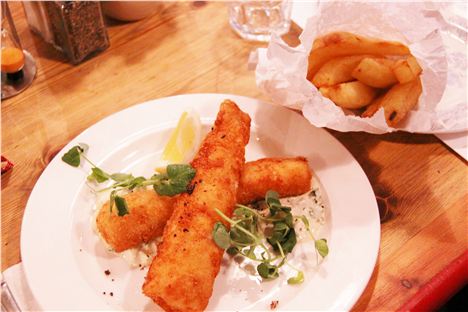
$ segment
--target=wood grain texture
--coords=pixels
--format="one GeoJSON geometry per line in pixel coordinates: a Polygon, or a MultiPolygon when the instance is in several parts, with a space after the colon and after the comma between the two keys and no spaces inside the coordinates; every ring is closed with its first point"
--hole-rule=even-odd
{"type": "Polygon", "coordinates": [[[448,150],[435,136],[418,134],[396,133],[381,135],[345,133],[331,131],[347,148],[362,166],[371,183],[378,202],[382,222],[381,243],[377,265],[366,290],[354,308],[355,311],[371,310],[393,311],[405,302],[436,274],[466,250],[467,243],[466,230],[466,212],[468,177],[468,169],[465,161],[448,150]]]}
{"type": "MultiPolygon", "coordinates": [[[[2,271],[20,261],[20,230],[23,213],[30,193],[43,170],[62,147],[82,131],[110,114],[148,100],[182,93],[230,93],[268,100],[256,87],[254,72],[247,68],[247,61],[251,51],[263,45],[240,40],[229,28],[225,4],[208,2],[160,3],[160,8],[154,16],[134,23],[107,22],[111,45],[106,51],[77,66],[68,65],[62,57],[29,31],[20,2],[9,2],[22,43],[37,60],[38,73],[33,85],[20,95],[1,102],[2,154],[15,163],[15,167],[2,177],[2,213],[1,217],[2,255],[2,271]]],[[[330,131],[354,156],[366,172],[378,200],[382,223],[382,237],[378,262],[367,288],[353,310],[395,310],[406,301],[425,283],[466,249],[468,171],[466,162],[452,152],[433,135],[399,133],[379,135],[330,131]]],[[[298,27],[293,27],[292,32],[285,37],[290,44],[297,44],[298,27]]]]}
{"type": "Polygon", "coordinates": [[[108,30],[111,44],[110,48],[76,67],[66,63],[62,56],[29,31],[20,2],[10,2],[10,6],[22,44],[36,59],[38,72],[33,85],[20,95],[2,102],[2,154],[15,163],[13,170],[2,177],[2,270],[20,261],[19,244],[20,228],[23,211],[32,188],[46,166],[63,146],[82,131],[108,115],[141,102],[172,95],[187,93],[231,93],[266,99],[255,86],[254,72],[247,69],[247,62],[250,52],[264,44],[248,43],[238,38],[229,28],[225,3],[208,3],[196,6],[189,2],[183,3],[169,2],[160,4],[160,9],[153,17],[132,23],[109,22],[108,30]]]}

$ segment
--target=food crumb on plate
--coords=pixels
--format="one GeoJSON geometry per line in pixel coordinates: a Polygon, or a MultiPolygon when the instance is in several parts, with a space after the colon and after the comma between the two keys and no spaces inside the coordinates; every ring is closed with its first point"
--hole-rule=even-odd
{"type": "Polygon", "coordinates": [[[276,309],[279,302],[278,300],[273,300],[270,305],[270,309],[272,310],[276,309]]]}

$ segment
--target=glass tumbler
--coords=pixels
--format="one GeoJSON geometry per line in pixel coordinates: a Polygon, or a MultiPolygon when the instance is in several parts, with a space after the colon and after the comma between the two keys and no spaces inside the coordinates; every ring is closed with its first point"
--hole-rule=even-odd
{"type": "Polygon", "coordinates": [[[270,40],[272,32],[281,35],[288,33],[291,22],[291,1],[287,0],[279,1],[249,1],[243,0],[241,1],[234,1],[229,3],[229,22],[234,31],[241,37],[247,40],[266,42],[270,40]]]}

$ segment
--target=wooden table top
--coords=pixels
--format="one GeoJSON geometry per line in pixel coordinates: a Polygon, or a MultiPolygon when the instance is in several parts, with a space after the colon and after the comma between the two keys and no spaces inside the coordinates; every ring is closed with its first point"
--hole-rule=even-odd
{"type": "MultiPolygon", "coordinates": [[[[47,165],[63,146],[82,131],[108,115],[144,101],[183,93],[227,93],[243,95],[269,101],[256,86],[254,72],[247,67],[249,52],[263,45],[240,40],[229,27],[226,7],[221,3],[187,2],[183,3],[160,3],[160,8],[154,16],[134,23],[109,22],[110,48],[91,59],[77,66],[68,65],[62,57],[29,31],[20,2],[9,4],[23,45],[36,59],[38,71],[33,85],[24,92],[1,103],[2,139],[2,154],[16,164],[14,168],[2,176],[2,229],[2,271],[20,261],[20,239],[21,221],[28,198],[38,178],[47,165]]],[[[382,222],[381,243],[378,261],[367,288],[355,306],[355,310],[395,310],[414,295],[420,287],[466,250],[467,163],[433,135],[398,133],[379,135],[330,131],[354,156],[367,174],[378,200],[382,222]]],[[[294,26],[286,40],[297,43],[298,28],[294,26]]]]}

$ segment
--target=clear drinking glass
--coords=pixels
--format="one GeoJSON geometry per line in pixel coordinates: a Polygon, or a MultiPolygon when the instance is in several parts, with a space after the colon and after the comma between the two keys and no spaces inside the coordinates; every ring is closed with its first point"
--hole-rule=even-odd
{"type": "Polygon", "coordinates": [[[279,1],[234,1],[229,3],[229,22],[234,31],[240,36],[245,39],[255,41],[261,41],[266,42],[270,40],[272,32],[281,35],[288,32],[290,27],[291,21],[290,17],[291,13],[291,1],[287,0],[279,1]]]}

